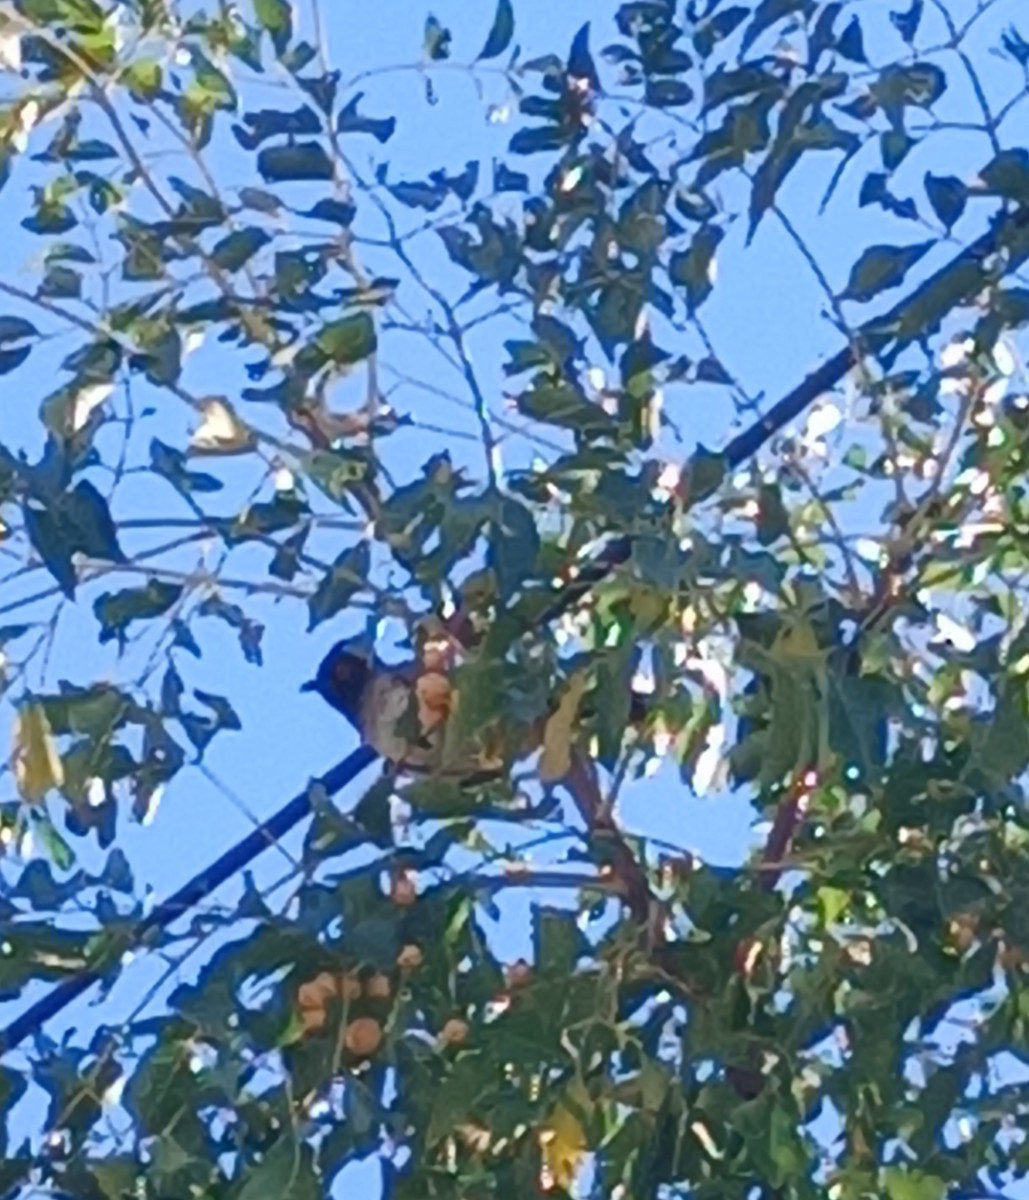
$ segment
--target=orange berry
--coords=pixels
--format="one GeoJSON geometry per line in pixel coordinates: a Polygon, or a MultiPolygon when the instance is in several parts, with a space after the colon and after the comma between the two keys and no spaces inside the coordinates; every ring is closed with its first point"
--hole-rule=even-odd
{"type": "Polygon", "coordinates": [[[355,972],[348,972],[341,977],[339,983],[339,993],[342,999],[346,1001],[353,1001],[360,997],[362,990],[360,981],[355,972]]]}
{"type": "Polygon", "coordinates": [[[299,986],[298,992],[298,1004],[301,1009],[324,1009],[329,1000],[338,994],[337,978],[328,972],[321,972],[317,977],[299,986]]]}
{"type": "Polygon", "coordinates": [[[445,1046],[458,1046],[464,1044],[468,1038],[469,1028],[467,1022],[460,1018],[450,1018],[444,1025],[440,1033],[440,1043],[445,1046]]]}
{"type": "Polygon", "coordinates": [[[446,676],[439,672],[430,671],[419,676],[416,683],[416,694],[418,705],[418,721],[424,731],[428,732],[445,721],[450,712],[452,695],[450,682],[446,676]]]}
{"type": "Polygon", "coordinates": [[[367,980],[364,986],[365,995],[375,999],[388,999],[391,993],[391,982],[388,976],[382,973],[376,973],[367,980]]]}
{"type": "Polygon", "coordinates": [[[407,875],[401,875],[394,879],[391,886],[391,900],[400,907],[407,907],[413,905],[417,899],[417,889],[415,884],[407,875]]]}
{"type": "Polygon", "coordinates": [[[421,658],[426,672],[437,673],[448,671],[453,664],[454,653],[451,644],[446,638],[427,640],[422,649],[421,658]]]}
{"type": "Polygon", "coordinates": [[[356,1056],[367,1057],[375,1053],[381,1044],[382,1038],[382,1028],[374,1018],[368,1017],[360,1017],[350,1022],[345,1029],[344,1042],[346,1049],[356,1056]]]}
{"type": "Polygon", "coordinates": [[[406,972],[411,972],[418,969],[424,961],[423,951],[416,945],[407,943],[401,950],[397,958],[397,965],[400,970],[406,972]]]}
{"type": "Polygon", "coordinates": [[[508,986],[512,988],[524,987],[530,980],[532,975],[532,966],[522,958],[505,968],[505,976],[508,986]]]}

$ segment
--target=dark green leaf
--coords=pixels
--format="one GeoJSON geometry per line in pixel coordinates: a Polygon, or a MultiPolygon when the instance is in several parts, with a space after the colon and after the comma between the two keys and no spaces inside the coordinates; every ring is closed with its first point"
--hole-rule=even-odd
{"type": "Polygon", "coordinates": [[[542,126],[535,128],[518,130],[510,139],[509,150],[517,154],[530,154],[542,151],[559,149],[566,145],[569,140],[568,134],[562,129],[556,126],[542,126]]]}
{"type": "Polygon", "coordinates": [[[441,206],[447,195],[446,185],[441,182],[400,181],[387,186],[392,195],[406,206],[432,212],[441,206]]]}
{"type": "Polygon", "coordinates": [[[1022,146],[1014,149],[1004,150],[993,158],[979,173],[982,180],[989,192],[1014,201],[1020,204],[1029,204],[1029,151],[1022,146]]]}
{"type": "Polygon", "coordinates": [[[965,184],[956,176],[937,176],[927,171],[924,178],[924,184],[929,201],[937,217],[949,232],[962,215],[966,206],[968,190],[965,184]]]}
{"type": "Polygon", "coordinates": [[[573,39],[569,53],[567,69],[570,76],[575,79],[583,80],[588,84],[591,91],[595,92],[599,90],[600,84],[595,65],[589,49],[589,39],[590,25],[587,21],[577,32],[573,39]]]}
{"type": "Polygon", "coordinates": [[[312,219],[326,221],[345,227],[349,227],[356,213],[356,206],[349,202],[326,197],[318,201],[305,215],[312,219]]]}
{"type": "Polygon", "coordinates": [[[155,438],[150,443],[151,468],[170,482],[183,494],[194,492],[202,493],[218,491],[223,486],[220,480],[207,473],[190,470],[187,466],[186,453],[155,438]]]}
{"type": "Polygon", "coordinates": [[[322,132],[323,124],[317,113],[306,104],[299,108],[291,110],[277,109],[266,109],[242,114],[243,125],[233,125],[233,134],[245,150],[253,149],[272,136],[285,135],[295,137],[322,132]]]}
{"type": "Polygon", "coordinates": [[[500,502],[498,515],[491,524],[488,561],[495,573],[501,599],[507,601],[533,572],[539,552],[540,542],[536,521],[529,509],[513,498],[505,497],[500,502]]]}
{"type": "Polygon", "coordinates": [[[690,86],[684,81],[675,79],[648,79],[645,86],[644,97],[644,102],[652,106],[660,108],[678,107],[688,104],[693,98],[694,93],[690,86]]]}
{"type": "Polygon", "coordinates": [[[0,349],[0,375],[10,373],[23,363],[28,357],[32,350],[32,346],[24,346],[11,349],[0,349]]]}
{"type": "Polygon", "coordinates": [[[269,566],[269,573],[275,577],[288,581],[292,580],[295,576],[300,564],[300,557],[310,531],[309,526],[305,526],[284,540],[276,552],[269,566]]]}
{"type": "Polygon", "coordinates": [[[850,20],[847,26],[836,42],[836,48],[841,55],[851,61],[866,65],[867,61],[863,44],[863,33],[858,19],[855,14],[850,20]]]}
{"type": "Polygon", "coordinates": [[[30,337],[39,337],[39,332],[32,323],[23,318],[12,316],[0,316],[0,345],[30,337]]]}
{"type": "Polygon", "coordinates": [[[381,143],[387,142],[393,135],[396,125],[396,117],[374,118],[360,115],[357,111],[358,105],[364,93],[359,92],[340,111],[337,122],[338,133],[369,133],[381,143]]]}
{"type": "Polygon", "coordinates": [[[270,235],[265,231],[257,227],[248,227],[229,234],[215,245],[211,253],[211,260],[219,267],[231,272],[239,270],[264,246],[270,241],[270,235]]]}
{"type": "Polygon", "coordinates": [[[708,297],[713,285],[713,264],[716,250],[724,236],[724,231],[716,225],[705,225],[694,235],[688,251],[673,254],[669,263],[669,276],[672,282],[685,288],[688,308],[692,313],[708,297]]]}
{"type": "Polygon", "coordinates": [[[590,401],[579,389],[568,383],[552,384],[537,382],[518,397],[518,409],[528,417],[564,428],[582,432],[588,430],[613,432],[615,425],[614,419],[598,405],[590,401]]]}
{"type": "Polygon", "coordinates": [[[309,602],[309,631],[345,608],[352,598],[366,587],[371,564],[370,546],[365,540],[342,553],[324,577],[309,602]]]}
{"type": "Polygon", "coordinates": [[[493,23],[484,46],[478,57],[480,61],[497,57],[505,51],[513,38],[514,30],[514,14],[511,0],[498,0],[493,23]]]}
{"type": "Polygon", "coordinates": [[[144,587],[127,589],[99,596],[92,607],[101,627],[99,641],[103,643],[115,639],[124,644],[126,630],[133,621],[151,619],[166,613],[181,597],[183,589],[181,585],[168,583],[158,580],[151,580],[144,587]]]}
{"type": "Polygon", "coordinates": [[[904,41],[910,45],[914,42],[923,11],[923,0],[911,0],[910,6],[904,12],[891,11],[890,16],[891,22],[901,35],[904,41]]]}
{"type": "Polygon", "coordinates": [[[783,502],[781,490],[777,484],[766,484],[761,487],[759,495],[758,527],[758,539],[761,545],[769,546],[789,531],[789,514],[783,502]]]}
{"type": "Polygon", "coordinates": [[[321,144],[314,142],[304,142],[291,145],[264,148],[257,156],[257,168],[262,178],[269,182],[282,181],[327,181],[333,178],[332,163],[321,144]]]}
{"type": "Polygon", "coordinates": [[[124,562],[124,556],[118,544],[117,532],[105,500],[90,482],[82,480],[71,491],[57,496],[45,508],[29,502],[24,509],[25,525],[30,541],[64,592],[73,597],[76,579],[72,557],[77,551],[89,557],[114,562],[124,562]]]}
{"type": "Polygon", "coordinates": [[[1003,32],[1001,40],[1004,49],[1024,70],[1029,66],[1029,44],[1013,25],[1003,32]]]}
{"type": "Polygon", "coordinates": [[[877,244],[865,250],[851,271],[847,286],[840,298],[865,302],[884,290],[897,286],[903,281],[909,269],[923,257],[936,244],[931,241],[904,247],[877,244]]]}

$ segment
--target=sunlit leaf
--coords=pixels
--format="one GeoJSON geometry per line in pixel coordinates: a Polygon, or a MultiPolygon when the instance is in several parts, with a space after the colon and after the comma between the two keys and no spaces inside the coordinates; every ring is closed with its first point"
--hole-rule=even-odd
{"type": "Polygon", "coordinates": [[[59,788],[63,782],[63,772],[60,759],[44,709],[39,703],[29,702],[17,710],[13,731],[13,759],[18,790],[26,801],[33,804],[41,801],[52,788],[59,788]]]}

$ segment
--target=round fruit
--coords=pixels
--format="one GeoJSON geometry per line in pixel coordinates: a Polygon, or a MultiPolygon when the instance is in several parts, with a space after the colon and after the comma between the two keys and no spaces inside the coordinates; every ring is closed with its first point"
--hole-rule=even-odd
{"type": "Polygon", "coordinates": [[[300,985],[298,992],[298,1004],[301,1009],[324,1009],[329,1000],[337,995],[338,986],[336,977],[327,972],[322,972],[312,980],[300,985]]]}
{"type": "Polygon", "coordinates": [[[440,1041],[445,1046],[457,1046],[462,1045],[466,1042],[469,1032],[469,1025],[461,1018],[450,1018],[443,1027],[440,1033],[440,1041]]]}
{"type": "Polygon", "coordinates": [[[376,999],[388,999],[391,993],[391,983],[389,977],[382,973],[376,973],[367,980],[364,986],[365,994],[369,997],[376,999]]]}
{"type": "Polygon", "coordinates": [[[401,950],[397,958],[397,966],[401,971],[410,972],[417,970],[422,964],[424,960],[423,952],[417,945],[407,944],[401,950]]]}
{"type": "Polygon", "coordinates": [[[340,981],[339,990],[341,998],[345,1001],[352,1001],[357,999],[361,996],[362,989],[360,981],[356,973],[350,972],[341,977],[340,981]]]}
{"type": "Polygon", "coordinates": [[[368,1017],[360,1017],[350,1022],[346,1028],[344,1038],[345,1047],[351,1053],[360,1057],[367,1057],[373,1055],[382,1043],[382,1028],[374,1018],[368,1017]]]}

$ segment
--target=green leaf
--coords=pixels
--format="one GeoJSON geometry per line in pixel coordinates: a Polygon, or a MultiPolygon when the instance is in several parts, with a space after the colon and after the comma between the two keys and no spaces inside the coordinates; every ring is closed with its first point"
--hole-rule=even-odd
{"type": "Polygon", "coordinates": [[[282,1135],[263,1156],[259,1164],[250,1167],[242,1177],[242,1185],[236,1194],[236,1200],[320,1200],[324,1190],[315,1169],[311,1147],[294,1139],[292,1132],[282,1135]]]}
{"type": "Polygon", "coordinates": [[[309,631],[345,608],[352,598],[366,587],[371,564],[371,550],[368,542],[362,541],[342,553],[324,577],[309,601],[309,631]]]}
{"type": "Polygon", "coordinates": [[[32,351],[32,346],[23,346],[8,350],[0,349],[0,375],[7,374],[14,370],[26,360],[32,351]]]}
{"type": "Polygon", "coordinates": [[[257,227],[249,227],[229,234],[215,245],[211,253],[211,260],[219,267],[231,272],[239,270],[264,246],[270,241],[270,235],[265,231],[257,227]]]}
{"type": "Polygon", "coordinates": [[[23,318],[12,316],[0,316],[0,345],[10,342],[19,341],[26,338],[39,336],[39,332],[31,322],[23,318]]]}
{"type": "Polygon", "coordinates": [[[871,92],[883,109],[896,123],[900,122],[903,107],[909,105],[921,107],[928,107],[941,97],[946,87],[946,76],[942,69],[934,64],[922,61],[904,65],[890,65],[881,72],[879,77],[871,86],[871,92]]]}
{"type": "Polygon", "coordinates": [[[673,254],[669,262],[669,277],[672,282],[685,288],[688,308],[692,313],[705,300],[712,290],[714,274],[712,268],[716,251],[724,236],[724,231],[717,226],[708,224],[703,226],[694,236],[688,251],[673,254]]]}
{"type": "Polygon", "coordinates": [[[449,58],[452,36],[450,30],[443,26],[435,16],[431,14],[426,19],[424,30],[423,43],[424,54],[431,61],[441,61],[449,58]]]}
{"type": "Polygon", "coordinates": [[[161,63],[154,59],[139,59],[129,65],[125,72],[124,78],[130,93],[135,100],[145,103],[153,100],[161,90],[163,79],[163,73],[161,63]]]}
{"type": "Polygon", "coordinates": [[[376,350],[377,338],[374,320],[368,313],[361,311],[324,326],[316,336],[315,343],[328,359],[339,364],[351,364],[364,360],[376,350]]]}
{"type": "Polygon", "coordinates": [[[535,128],[518,130],[511,138],[509,144],[509,152],[524,155],[563,148],[570,141],[569,133],[557,126],[543,126],[535,128]]]}
{"type": "Polygon", "coordinates": [[[125,641],[126,630],[133,621],[151,619],[164,614],[179,600],[183,591],[183,586],[152,579],[142,588],[132,588],[102,595],[94,602],[93,610],[101,626],[99,641],[103,643],[115,639],[122,645],[125,641]]]}
{"type": "Polygon", "coordinates": [[[588,950],[587,942],[577,925],[576,913],[540,907],[533,911],[534,960],[538,970],[560,976],[571,975],[580,959],[588,950]]]}
{"type": "Polygon", "coordinates": [[[369,459],[366,453],[359,451],[333,450],[329,451],[316,451],[303,459],[303,464],[309,476],[326,495],[338,502],[353,493],[355,486],[368,478],[370,469],[369,459]]]}
{"type": "Polygon", "coordinates": [[[39,295],[52,298],[77,298],[81,295],[82,285],[82,277],[80,273],[66,266],[58,265],[48,267],[39,288],[39,295]]]}
{"type": "Polygon", "coordinates": [[[305,215],[312,219],[326,221],[345,227],[350,227],[356,213],[356,207],[353,203],[326,197],[318,201],[305,215]]]}
{"type": "Polygon", "coordinates": [[[769,546],[789,531],[789,514],[784,504],[780,487],[776,484],[766,484],[761,487],[759,493],[759,506],[757,526],[758,532],[758,539],[761,545],[769,546]]]}
{"type": "Polygon", "coordinates": [[[864,303],[883,291],[901,284],[909,269],[936,245],[934,241],[929,241],[904,247],[877,244],[866,249],[852,268],[847,286],[841,295],[841,299],[851,299],[864,303]]]}
{"type": "Polygon", "coordinates": [[[836,48],[843,57],[853,62],[861,64],[867,64],[867,57],[864,50],[862,29],[857,16],[852,16],[843,32],[836,40],[836,48]]]}
{"type": "Polygon", "coordinates": [[[301,555],[310,531],[310,526],[304,526],[283,541],[274,555],[268,568],[271,575],[277,578],[290,581],[294,578],[299,568],[301,555]]]}
{"type": "Polygon", "coordinates": [[[323,147],[318,142],[303,142],[298,144],[264,148],[257,156],[257,170],[266,182],[300,181],[330,181],[333,177],[332,163],[323,147]]]}
{"type": "Polygon", "coordinates": [[[937,1176],[930,1175],[916,1169],[901,1167],[888,1167],[883,1170],[883,1182],[889,1200],[942,1200],[948,1190],[946,1182],[937,1176]]]}
{"type": "Polygon", "coordinates": [[[535,519],[528,508],[511,497],[504,497],[500,502],[498,516],[491,522],[488,561],[497,578],[497,584],[502,600],[509,600],[526,579],[532,574],[539,554],[540,540],[535,519]]]}
{"type": "Polygon", "coordinates": [[[257,188],[249,187],[241,187],[239,194],[241,203],[248,207],[265,214],[274,216],[281,212],[283,206],[281,200],[273,194],[257,188]]]}
{"type": "Polygon", "coordinates": [[[663,78],[647,80],[644,92],[644,102],[654,107],[661,108],[681,107],[687,104],[693,99],[694,93],[691,87],[683,80],[663,78]]]}
{"type": "Polygon", "coordinates": [[[980,172],[980,177],[989,192],[1021,204],[1029,204],[1029,152],[1023,147],[1001,151],[980,172]]]}
{"type": "Polygon", "coordinates": [[[569,383],[550,384],[538,381],[533,386],[522,393],[517,400],[519,410],[528,417],[563,428],[578,431],[614,432],[617,423],[600,405],[588,400],[580,390],[569,383]]]}
{"type": "Polygon", "coordinates": [[[351,133],[369,133],[381,143],[387,142],[392,136],[396,127],[396,117],[373,118],[357,114],[357,106],[365,93],[359,92],[341,109],[337,121],[337,131],[342,134],[351,133]]]}
{"type": "Polygon", "coordinates": [[[154,471],[168,480],[178,490],[185,495],[195,492],[200,493],[208,493],[220,490],[223,486],[220,480],[208,473],[190,470],[187,466],[187,458],[186,453],[155,438],[150,442],[150,465],[154,471]]]}
{"type": "Polygon", "coordinates": [[[274,136],[287,136],[292,139],[303,135],[318,134],[323,131],[323,122],[316,112],[307,104],[295,109],[263,109],[244,113],[242,119],[243,125],[233,125],[233,134],[243,148],[249,150],[254,149],[264,141],[274,136]]]}
{"type": "Polygon", "coordinates": [[[91,483],[83,480],[72,491],[59,495],[42,508],[29,501],[24,508],[25,525],[30,541],[61,588],[70,598],[74,595],[76,576],[71,557],[78,552],[90,557],[117,563],[126,561],[117,540],[117,532],[105,500],[91,483]]]}
{"type": "Polygon", "coordinates": [[[493,22],[485,44],[477,59],[486,60],[497,57],[505,51],[513,38],[515,24],[513,8],[511,0],[498,0],[493,22]]]}
{"type": "Polygon", "coordinates": [[[954,176],[937,176],[927,171],[923,179],[927,196],[935,214],[949,232],[963,213],[967,202],[968,190],[963,181],[954,176]]]}
{"type": "Polygon", "coordinates": [[[254,0],[254,9],[258,22],[270,35],[277,53],[281,55],[287,47],[293,33],[293,21],[291,5],[288,0],[254,0]]]}

